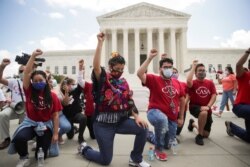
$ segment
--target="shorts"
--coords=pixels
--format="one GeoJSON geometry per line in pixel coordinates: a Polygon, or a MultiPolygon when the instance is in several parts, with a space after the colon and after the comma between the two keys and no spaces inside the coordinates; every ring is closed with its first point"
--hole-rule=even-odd
{"type": "MultiPolygon", "coordinates": [[[[189,109],[191,114],[192,115],[196,118],[198,118],[199,114],[200,114],[201,110],[200,111],[201,106],[195,105],[191,105],[189,109]]],[[[204,127],[204,130],[209,132],[211,131],[211,127],[213,122],[211,113],[208,113],[207,121],[204,127]]]]}

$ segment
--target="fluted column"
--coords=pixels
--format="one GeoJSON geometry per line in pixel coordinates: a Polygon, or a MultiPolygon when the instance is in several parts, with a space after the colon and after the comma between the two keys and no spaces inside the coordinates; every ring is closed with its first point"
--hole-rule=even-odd
{"type": "Polygon", "coordinates": [[[116,29],[112,29],[112,52],[115,51],[117,51],[117,30],[116,29]]]}
{"type": "Polygon", "coordinates": [[[159,39],[158,37],[159,41],[158,40],[159,44],[159,53],[161,56],[162,52],[163,54],[165,49],[164,46],[165,46],[164,41],[164,29],[163,28],[159,28],[158,33],[159,31],[159,39]]]}
{"type": "Polygon", "coordinates": [[[128,29],[123,29],[123,55],[126,62],[126,64],[124,72],[126,73],[130,72],[128,70],[129,66],[128,57],[128,29]]]}
{"type": "Polygon", "coordinates": [[[187,29],[186,27],[181,29],[180,40],[180,49],[179,47],[180,51],[180,57],[179,66],[179,70],[182,74],[184,71],[183,72],[184,68],[184,58],[187,54],[187,29]]]}
{"type": "Polygon", "coordinates": [[[140,47],[139,43],[140,45],[139,40],[139,34],[140,32],[138,28],[136,29],[134,29],[134,34],[135,32],[134,36],[135,34],[135,72],[139,69],[140,65],[140,47]]]}
{"type": "MultiPolygon", "coordinates": [[[[149,56],[149,53],[153,46],[152,35],[152,29],[147,29],[147,53],[149,56]]],[[[153,72],[153,61],[149,64],[148,68],[148,72],[153,72]]]]}
{"type": "Polygon", "coordinates": [[[176,65],[176,37],[175,32],[176,34],[175,29],[171,28],[170,31],[170,56],[172,57],[174,64],[175,67],[176,65]]]}

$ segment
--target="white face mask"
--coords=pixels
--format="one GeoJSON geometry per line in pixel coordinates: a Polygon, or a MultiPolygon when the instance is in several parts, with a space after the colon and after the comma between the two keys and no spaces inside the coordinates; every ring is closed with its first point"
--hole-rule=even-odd
{"type": "Polygon", "coordinates": [[[173,73],[173,69],[172,68],[168,68],[163,70],[163,75],[167,78],[171,78],[171,77],[173,73]]]}
{"type": "Polygon", "coordinates": [[[52,81],[52,86],[55,87],[57,86],[57,82],[54,78],[52,81]]]}
{"type": "Polygon", "coordinates": [[[77,87],[76,83],[75,85],[71,85],[71,92],[74,91],[77,87]]]}
{"type": "Polygon", "coordinates": [[[226,70],[225,73],[226,76],[230,73],[226,70]]]}
{"type": "Polygon", "coordinates": [[[174,78],[178,80],[178,77],[179,75],[175,73],[176,74],[172,74],[172,78],[174,78]]]}

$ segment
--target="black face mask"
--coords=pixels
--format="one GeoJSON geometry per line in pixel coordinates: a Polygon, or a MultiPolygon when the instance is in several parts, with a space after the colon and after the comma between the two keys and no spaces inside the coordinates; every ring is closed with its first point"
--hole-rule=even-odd
{"type": "Polygon", "coordinates": [[[199,72],[198,74],[197,72],[197,77],[198,79],[203,80],[206,76],[206,72],[199,72]]]}
{"type": "Polygon", "coordinates": [[[123,72],[115,70],[112,69],[111,73],[110,73],[113,78],[118,79],[120,78],[123,73],[123,72]]]}

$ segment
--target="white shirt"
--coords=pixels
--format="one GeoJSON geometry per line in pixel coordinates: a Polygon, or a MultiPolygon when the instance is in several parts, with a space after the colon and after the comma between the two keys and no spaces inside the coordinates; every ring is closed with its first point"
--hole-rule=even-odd
{"type": "Polygon", "coordinates": [[[22,93],[24,100],[25,101],[26,101],[25,96],[23,89],[23,82],[19,79],[8,79],[8,87],[12,92],[12,96],[11,100],[13,103],[17,103],[21,101],[22,101],[22,96],[21,98],[20,90],[18,85],[18,81],[19,82],[22,93]]]}
{"type": "Polygon", "coordinates": [[[2,90],[1,88],[0,91],[0,102],[1,102],[4,101],[2,102],[6,101],[6,99],[2,90]]]}

